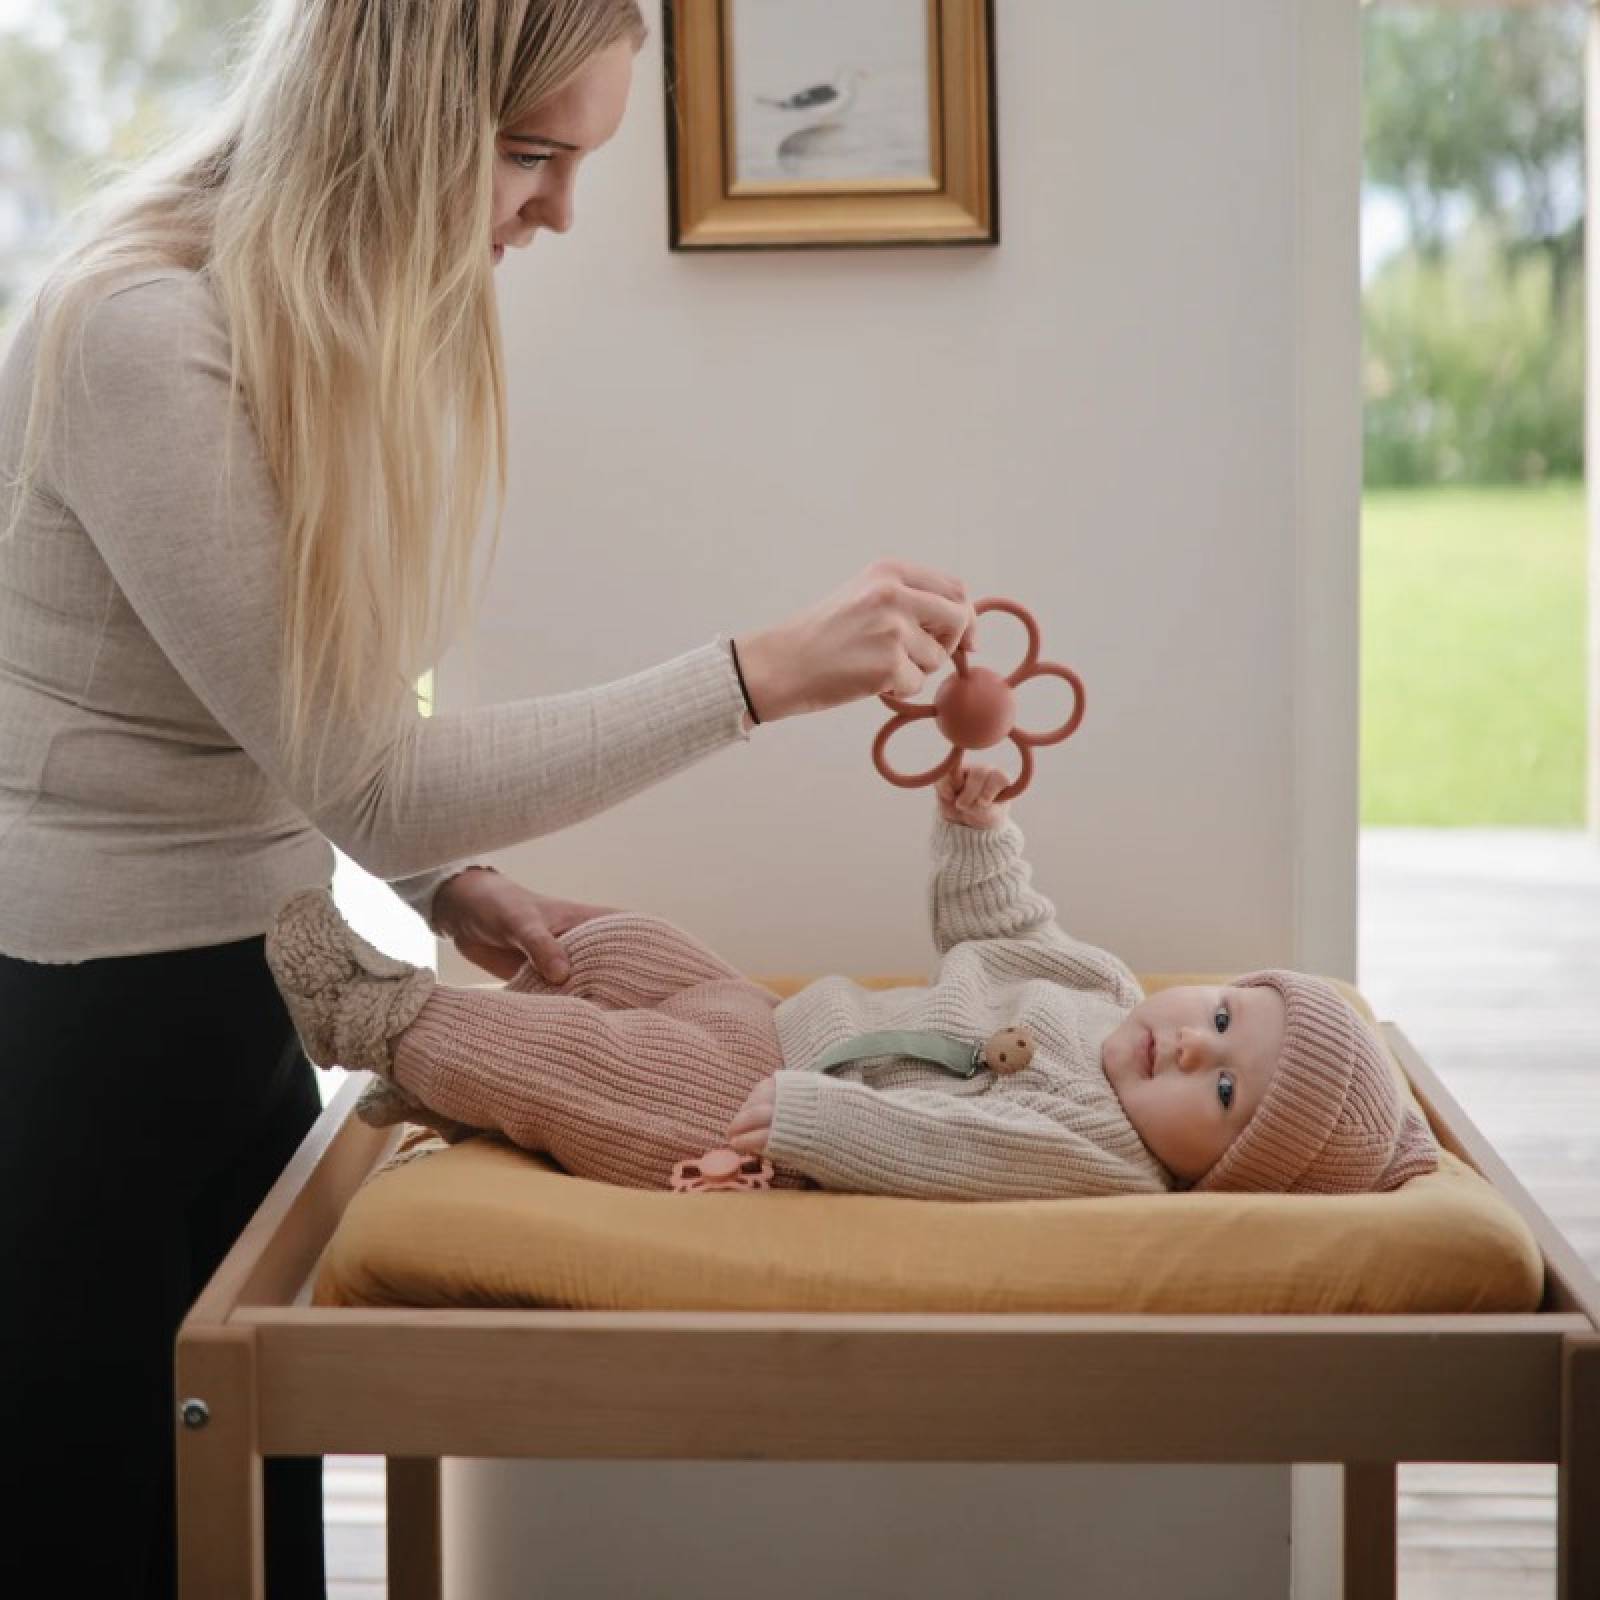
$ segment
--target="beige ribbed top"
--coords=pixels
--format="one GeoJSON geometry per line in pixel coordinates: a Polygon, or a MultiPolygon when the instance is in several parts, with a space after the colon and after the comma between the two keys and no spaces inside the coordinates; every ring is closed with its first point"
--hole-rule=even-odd
{"type": "MultiPolygon", "coordinates": [[[[202,275],[174,269],[130,275],[93,309],[47,450],[44,474],[12,539],[0,542],[0,953],[52,963],[212,944],[261,934],[286,894],[331,879],[331,841],[426,914],[435,887],[465,858],[551,832],[597,813],[748,734],[728,644],[723,636],[664,664],[597,688],[418,719],[381,755],[328,774],[329,790],[358,798],[315,810],[291,783],[277,731],[279,508],[269,473],[242,409],[232,421],[232,513],[225,526],[219,500],[229,425],[229,339],[221,311],[202,275]]],[[[20,463],[37,330],[25,315],[0,363],[0,494],[20,463]]],[[[330,749],[356,751],[363,741],[334,733],[330,749]]]]}
{"type": "Polygon", "coordinates": [[[933,1199],[1019,1199],[1165,1192],[1175,1181],[1140,1140],[1103,1071],[1100,1052],[1106,1038],[1144,994],[1121,960],[1062,931],[1051,900],[1034,888],[1016,821],[986,831],[935,819],[932,837],[931,925],[941,964],[928,987],[869,991],[842,975],[821,979],[781,1002],[774,1013],[785,1068],[776,1075],[776,1102],[767,1153],[778,1165],[807,1174],[825,1188],[933,1199]],[[966,1081],[911,1057],[885,1056],[846,1066],[833,1076],[809,1069],[828,1049],[860,1033],[925,1029],[975,1043],[1012,1024],[1028,1030],[1036,1045],[1031,1064],[1015,1074],[997,1075],[985,1068],[966,1081]]]}

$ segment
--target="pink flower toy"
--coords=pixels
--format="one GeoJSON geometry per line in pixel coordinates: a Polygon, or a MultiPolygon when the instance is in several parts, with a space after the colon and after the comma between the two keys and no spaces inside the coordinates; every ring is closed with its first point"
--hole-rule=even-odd
{"type": "Polygon", "coordinates": [[[1078,729],[1085,711],[1085,693],[1081,679],[1072,669],[1057,663],[1037,661],[1041,640],[1036,620],[1023,605],[1001,598],[987,598],[975,604],[977,614],[1000,609],[1017,617],[1028,631],[1028,647],[1021,664],[1006,678],[989,669],[968,665],[966,649],[954,651],[954,673],[941,685],[930,705],[917,705],[885,692],[878,697],[897,714],[880,731],[871,750],[877,770],[894,785],[911,788],[933,784],[959,762],[964,751],[986,749],[1010,737],[1020,751],[1021,769],[1017,778],[996,797],[997,802],[1009,801],[1026,790],[1033,774],[1032,747],[1062,743],[1078,729]],[[1039,675],[1063,677],[1072,687],[1075,707],[1064,725],[1047,733],[1029,733],[1015,728],[1015,688],[1039,675]],[[889,740],[899,728],[931,716],[953,748],[936,766],[920,774],[902,774],[889,766],[884,750],[889,740]]]}

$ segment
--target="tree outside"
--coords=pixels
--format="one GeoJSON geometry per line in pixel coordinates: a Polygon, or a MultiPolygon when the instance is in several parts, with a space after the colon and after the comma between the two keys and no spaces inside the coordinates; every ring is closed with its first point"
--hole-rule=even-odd
{"type": "Polygon", "coordinates": [[[1404,218],[1404,245],[1374,270],[1365,289],[1368,484],[1532,481],[1582,472],[1584,301],[1584,4],[1553,4],[1496,11],[1384,7],[1369,11],[1365,24],[1365,176],[1369,191],[1383,195],[1404,218]]]}
{"type": "Polygon", "coordinates": [[[1367,267],[1363,294],[1366,488],[1363,535],[1362,818],[1366,824],[1581,826],[1585,803],[1584,571],[1588,539],[1584,492],[1584,50],[1589,7],[1577,0],[1500,9],[1375,5],[1364,14],[1366,214],[1392,218],[1396,247],[1367,267]]]}
{"type": "Polygon", "coordinates": [[[135,161],[182,127],[194,108],[217,97],[229,52],[255,7],[253,0],[0,0],[0,226],[0,339],[19,299],[68,237],[70,213],[107,175],[135,161]]]}

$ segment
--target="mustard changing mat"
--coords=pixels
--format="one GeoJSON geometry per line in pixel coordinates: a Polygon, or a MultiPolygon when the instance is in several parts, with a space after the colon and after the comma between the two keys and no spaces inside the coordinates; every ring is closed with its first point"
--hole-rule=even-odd
{"type": "MultiPolygon", "coordinates": [[[[624,1189],[568,1176],[544,1158],[490,1139],[474,1139],[382,1171],[356,1194],[323,1256],[313,1293],[317,1305],[617,1309],[1247,1314],[1519,1312],[1537,1310],[1544,1287],[1540,1251],[1521,1217],[1469,1166],[1447,1153],[1440,1169],[1387,1194],[1336,1197],[1191,1194],[1014,1202],[937,1202],[809,1191],[690,1195],[624,1189]]],[[[1203,979],[1146,979],[1146,989],[1203,979]]],[[[764,980],[782,993],[801,980],[764,980]]]]}

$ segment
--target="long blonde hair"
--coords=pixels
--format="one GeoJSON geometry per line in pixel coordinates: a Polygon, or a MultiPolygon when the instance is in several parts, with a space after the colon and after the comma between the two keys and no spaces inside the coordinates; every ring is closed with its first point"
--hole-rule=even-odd
{"type": "Polygon", "coordinates": [[[283,526],[281,696],[284,745],[313,790],[332,725],[362,725],[378,747],[416,712],[411,686],[463,620],[488,483],[495,484],[493,538],[499,535],[506,485],[505,383],[490,251],[496,131],[516,125],[609,44],[645,36],[637,0],[273,0],[255,17],[232,88],[211,117],[103,190],[90,202],[88,236],[54,263],[36,294],[38,346],[13,526],[38,470],[67,362],[64,342],[116,274],[170,265],[203,273],[221,306],[232,339],[234,394],[243,396],[280,500],[283,526]]]}

